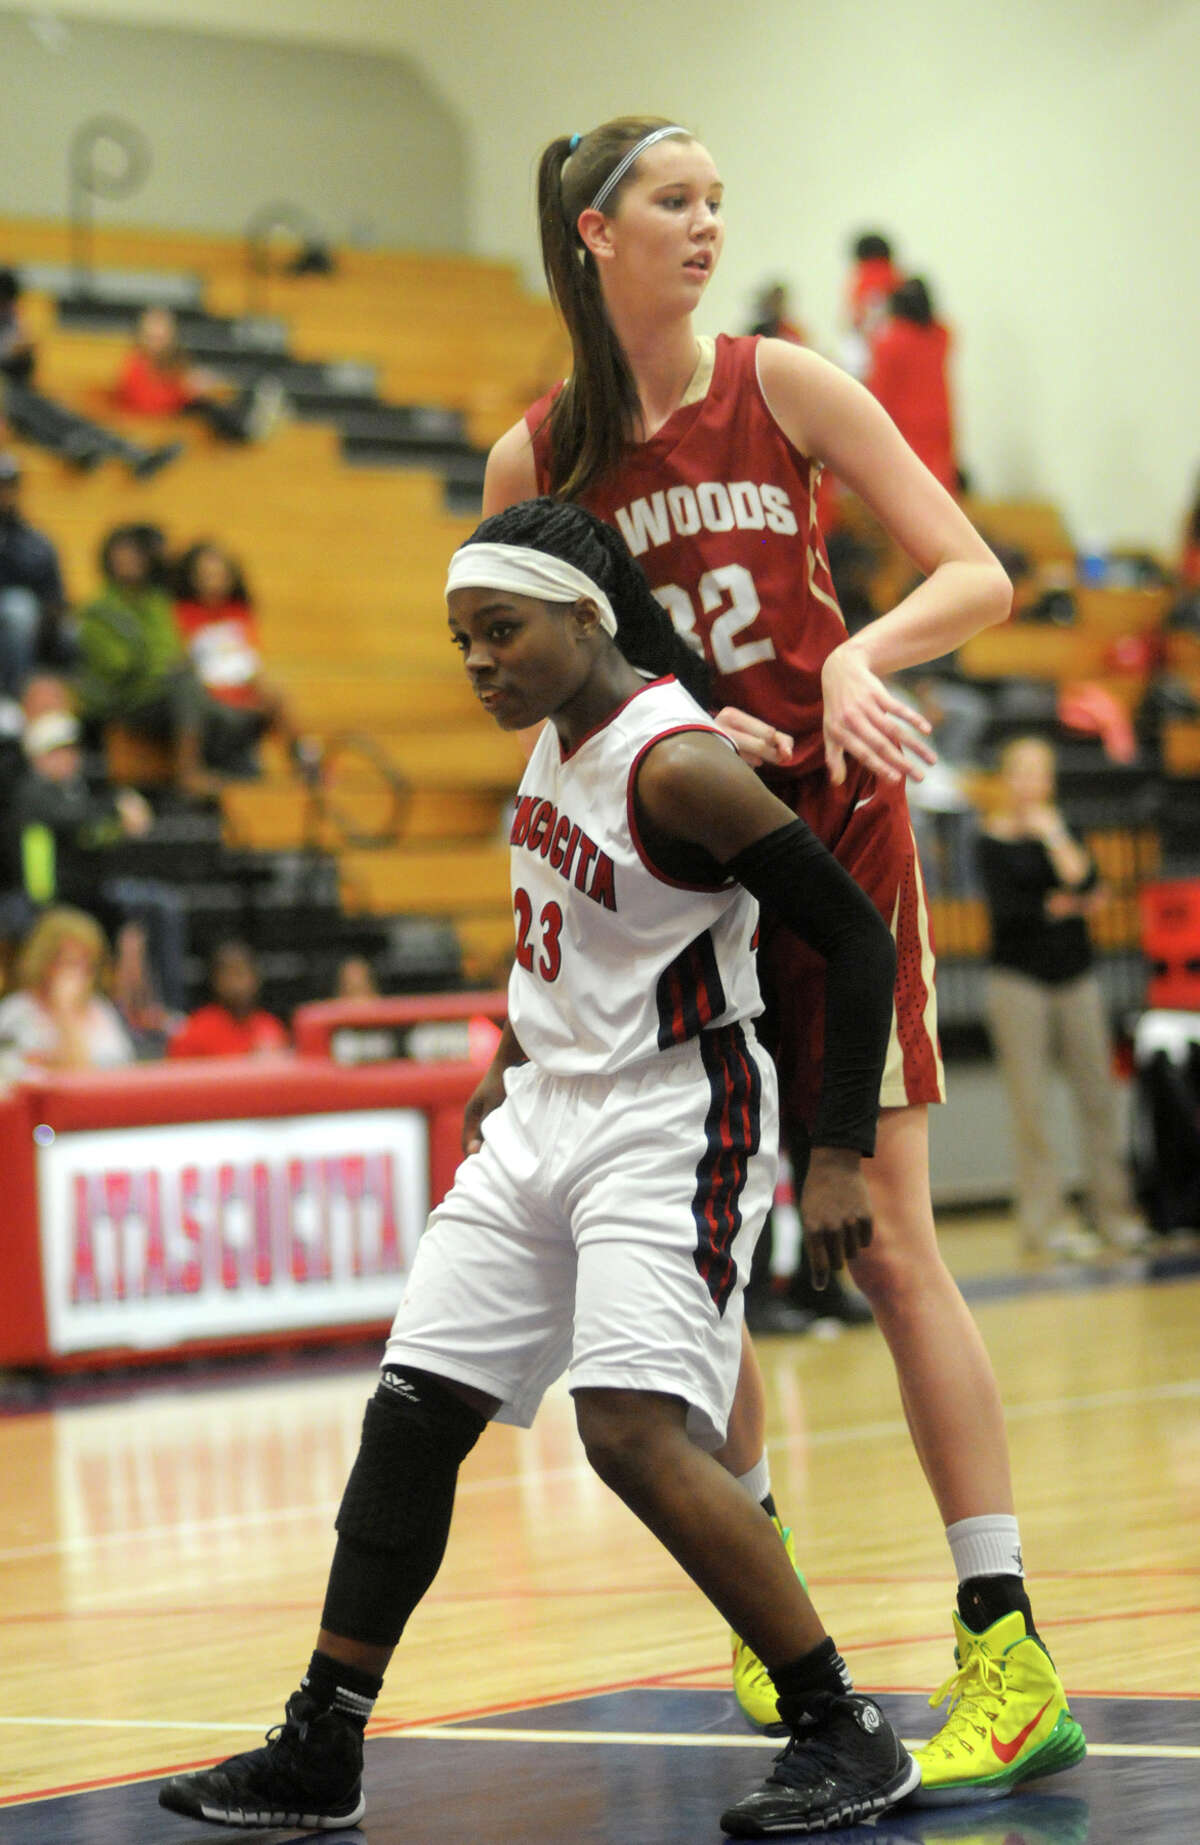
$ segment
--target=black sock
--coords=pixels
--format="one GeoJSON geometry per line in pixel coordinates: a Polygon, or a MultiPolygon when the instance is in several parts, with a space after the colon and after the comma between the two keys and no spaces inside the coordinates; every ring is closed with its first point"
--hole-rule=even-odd
{"type": "Polygon", "coordinates": [[[777,1519],[778,1515],[776,1506],[772,1492],[768,1491],[760,1501],[762,1508],[770,1518],[777,1519]]]}
{"type": "Polygon", "coordinates": [[[364,1729],[374,1703],[382,1687],[382,1679],[331,1657],[318,1649],[312,1655],[301,1687],[324,1711],[333,1707],[364,1729]]]}
{"type": "Polygon", "coordinates": [[[959,1585],[957,1595],[959,1615],[966,1626],[976,1635],[1013,1612],[1021,1612],[1028,1634],[1042,1643],[1034,1625],[1031,1606],[1023,1578],[1014,1574],[969,1577],[959,1585]]]}
{"type": "Polygon", "coordinates": [[[793,1726],[804,1718],[813,1693],[842,1696],[853,1689],[849,1672],[832,1639],[827,1636],[818,1646],[799,1658],[770,1672],[777,1692],[781,1719],[793,1726]]]}

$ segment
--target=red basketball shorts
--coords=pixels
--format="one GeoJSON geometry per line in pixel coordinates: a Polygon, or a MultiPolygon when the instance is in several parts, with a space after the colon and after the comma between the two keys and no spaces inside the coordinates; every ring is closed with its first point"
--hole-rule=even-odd
{"type": "MultiPolygon", "coordinates": [[[[768,777],[772,791],[811,827],[878,908],[892,931],[897,951],[897,973],[891,1034],[880,1094],[881,1108],[944,1101],[944,1073],[937,1036],[934,951],[926,900],[903,785],[889,784],[850,762],[845,784],[834,787],[825,771],[801,777],[768,777]]],[[[779,1074],[781,1115],[811,1124],[819,1098],[824,1056],[824,959],[764,910],[759,964],[766,1009],[762,1035],[774,1052],[779,1074]]]]}

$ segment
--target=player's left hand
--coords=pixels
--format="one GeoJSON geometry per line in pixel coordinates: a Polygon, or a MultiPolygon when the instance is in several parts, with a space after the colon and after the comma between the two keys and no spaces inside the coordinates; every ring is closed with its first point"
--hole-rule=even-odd
{"type": "Polygon", "coordinates": [[[815,1147],[798,1205],[809,1257],[813,1286],[820,1291],[827,1286],[832,1270],[839,1270],[870,1244],[873,1231],[871,1207],[865,1179],[861,1170],[861,1156],[854,1149],[815,1147]]]}
{"type": "Polygon", "coordinates": [[[930,721],[892,693],[851,643],[842,643],[827,656],[822,669],[825,757],[831,780],[838,786],[845,780],[847,753],[868,769],[894,783],[909,776],[918,781],[923,777],[918,763],[934,764],[937,754],[924,740],[931,730],[930,721]]]}
{"type": "Polygon", "coordinates": [[[790,761],[794,747],[793,738],[769,724],[735,707],[726,707],[717,713],[713,721],[734,744],[742,760],[755,769],[765,764],[784,765],[790,761]]]}

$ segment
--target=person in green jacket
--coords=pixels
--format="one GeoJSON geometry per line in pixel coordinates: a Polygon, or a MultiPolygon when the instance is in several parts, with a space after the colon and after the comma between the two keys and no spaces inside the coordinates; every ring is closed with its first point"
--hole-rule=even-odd
{"type": "Polygon", "coordinates": [[[202,744],[206,701],[177,630],[170,598],[155,582],[155,560],[148,534],[139,526],[122,525],[109,532],[99,553],[104,586],[99,595],[76,613],[80,657],[74,684],[84,725],[97,729],[114,722],[140,735],[172,745],[176,782],[182,792],[194,797],[211,797],[215,785],[203,766],[202,744]]]}

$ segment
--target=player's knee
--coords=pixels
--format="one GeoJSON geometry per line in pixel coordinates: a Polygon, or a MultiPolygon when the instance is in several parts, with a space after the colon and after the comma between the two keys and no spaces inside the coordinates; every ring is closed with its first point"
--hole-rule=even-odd
{"type": "Polygon", "coordinates": [[[578,1391],[575,1400],[577,1426],[590,1465],[601,1479],[622,1497],[634,1490],[655,1470],[658,1445],[656,1421],[646,1393],[603,1391],[578,1391]]]}
{"type": "Polygon", "coordinates": [[[387,1366],[374,1396],[366,1405],[359,1450],[335,1523],[340,1534],[377,1550],[404,1550],[413,1541],[414,1533],[432,1514],[448,1521],[458,1469],[486,1425],[486,1418],[435,1376],[406,1366],[387,1366]]]}
{"type": "Polygon", "coordinates": [[[881,1240],[877,1238],[849,1264],[851,1276],[877,1313],[904,1312],[913,1300],[927,1291],[934,1282],[942,1263],[935,1246],[931,1251],[922,1250],[902,1240],[881,1240]]]}

